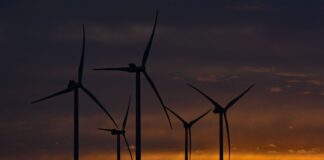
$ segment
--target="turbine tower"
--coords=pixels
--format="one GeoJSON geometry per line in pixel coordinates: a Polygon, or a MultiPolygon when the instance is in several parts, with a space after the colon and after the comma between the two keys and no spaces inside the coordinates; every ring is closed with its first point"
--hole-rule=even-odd
{"type": "Polygon", "coordinates": [[[227,133],[228,145],[229,160],[230,158],[230,153],[231,149],[230,148],[231,146],[229,125],[227,117],[227,111],[241,98],[254,86],[254,84],[252,85],[241,94],[237,97],[232,100],[224,107],[220,105],[214,100],[206,94],[194,86],[188,83],[189,86],[198,92],[212,103],[213,106],[214,104],[214,109],[213,111],[215,114],[219,114],[219,153],[220,155],[219,160],[223,160],[224,158],[224,151],[223,146],[224,142],[223,133],[223,118],[224,116],[227,133]]]}
{"type": "Polygon", "coordinates": [[[151,48],[152,43],[156,28],[158,16],[158,10],[157,10],[153,29],[148,43],[144,52],[144,53],[141,65],[135,65],[134,63],[130,63],[128,67],[112,68],[97,68],[93,70],[99,70],[104,71],[102,70],[109,71],[120,71],[124,72],[135,73],[136,79],[136,84],[135,82],[136,88],[136,106],[135,110],[136,114],[135,113],[136,133],[136,160],[141,160],[141,75],[142,73],[152,88],[160,102],[165,113],[167,117],[171,128],[172,128],[171,122],[163,101],[154,83],[146,71],[146,64],[151,48]]]}
{"type": "Polygon", "coordinates": [[[79,160],[79,89],[82,91],[92,99],[106,114],[112,121],[116,127],[118,127],[117,123],[115,121],[108,111],[105,108],[94,95],[93,93],[84,86],[82,82],[83,78],[83,67],[84,63],[85,45],[85,28],[83,24],[83,40],[81,58],[78,73],[78,79],[77,81],[71,80],[69,82],[67,88],[48,96],[37,100],[30,103],[34,104],[57,96],[58,96],[72,92],[74,93],[74,160],[79,160]]]}
{"type": "Polygon", "coordinates": [[[192,144],[191,129],[193,125],[209,113],[212,110],[209,110],[195,119],[189,122],[186,121],[180,116],[168,107],[166,107],[167,109],[168,110],[183,123],[185,131],[185,151],[184,149],[185,156],[185,160],[191,160],[192,148],[192,144]]]}
{"type": "Polygon", "coordinates": [[[129,98],[128,105],[126,113],[124,117],[122,129],[115,128],[111,129],[102,128],[98,128],[99,130],[106,131],[110,132],[113,136],[116,136],[117,140],[117,160],[120,160],[121,158],[121,151],[120,140],[120,136],[122,136],[125,142],[129,153],[131,158],[131,160],[133,160],[133,159],[130,147],[127,139],[125,134],[126,134],[125,128],[126,128],[128,116],[130,106],[131,98],[130,96],[129,98]]]}

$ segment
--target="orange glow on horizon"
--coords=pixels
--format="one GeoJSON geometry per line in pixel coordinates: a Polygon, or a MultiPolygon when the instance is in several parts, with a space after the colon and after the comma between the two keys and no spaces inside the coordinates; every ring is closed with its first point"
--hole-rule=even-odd
{"type": "MultiPolygon", "coordinates": [[[[239,154],[232,155],[231,158],[233,160],[323,160],[324,156],[324,154],[276,154],[246,153],[237,153],[239,154]]],[[[183,160],[184,156],[182,152],[175,153],[161,152],[156,152],[152,153],[147,153],[142,155],[142,159],[147,160],[183,160]]],[[[90,160],[99,160],[116,159],[115,154],[113,153],[109,154],[105,153],[90,153],[86,155],[81,155],[82,160],[83,159],[90,160]]],[[[217,160],[219,159],[217,154],[205,153],[199,152],[201,153],[195,153],[192,155],[192,159],[195,160],[209,160],[214,159],[212,160],[217,160]]],[[[30,156],[28,157],[33,157],[33,159],[38,160],[44,159],[48,160],[52,160],[63,159],[68,160],[73,159],[72,156],[62,155],[38,155],[38,157],[30,156]]],[[[123,154],[121,159],[130,159],[128,154],[123,154]]],[[[228,159],[227,154],[224,159],[228,159]]]]}
{"type": "MultiPolygon", "coordinates": [[[[323,160],[324,158],[324,154],[298,154],[300,155],[294,154],[260,154],[246,153],[242,153],[240,154],[236,154],[231,156],[231,160],[323,160]]],[[[142,159],[151,160],[181,160],[185,159],[183,153],[152,153],[150,154],[144,154],[142,155],[142,159]]],[[[199,153],[197,154],[193,154],[192,157],[193,160],[210,160],[212,159],[217,160],[219,159],[218,155],[214,154],[207,154],[199,153]]],[[[108,158],[107,155],[102,154],[99,154],[95,155],[89,155],[84,159],[99,160],[105,160],[108,158]]],[[[115,159],[115,156],[109,156],[109,159],[115,159]]],[[[227,154],[224,159],[228,159],[227,154]]],[[[123,157],[127,156],[129,155],[123,155],[123,157]]]]}

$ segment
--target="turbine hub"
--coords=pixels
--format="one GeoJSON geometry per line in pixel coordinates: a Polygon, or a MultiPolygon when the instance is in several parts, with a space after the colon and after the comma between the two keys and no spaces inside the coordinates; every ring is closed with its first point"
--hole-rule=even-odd
{"type": "Polygon", "coordinates": [[[145,67],[143,66],[137,66],[136,64],[132,63],[130,63],[129,66],[129,71],[127,72],[141,72],[145,71],[145,67]]]}
{"type": "Polygon", "coordinates": [[[112,131],[111,129],[111,134],[113,135],[117,135],[124,134],[126,132],[122,130],[113,129],[112,131]]]}
{"type": "Polygon", "coordinates": [[[77,86],[79,84],[77,83],[73,80],[69,80],[68,87],[69,88],[73,88],[77,86]]]}
{"type": "Polygon", "coordinates": [[[112,129],[111,132],[112,135],[117,135],[118,134],[118,130],[114,129],[112,129]]]}
{"type": "Polygon", "coordinates": [[[137,68],[136,64],[132,63],[130,63],[129,66],[131,68],[137,68]]]}
{"type": "Polygon", "coordinates": [[[213,111],[213,113],[218,114],[216,113],[221,113],[225,112],[225,109],[221,110],[217,108],[216,107],[213,111]]]}
{"type": "Polygon", "coordinates": [[[184,124],[184,128],[190,128],[192,126],[190,124],[186,123],[184,124]]]}

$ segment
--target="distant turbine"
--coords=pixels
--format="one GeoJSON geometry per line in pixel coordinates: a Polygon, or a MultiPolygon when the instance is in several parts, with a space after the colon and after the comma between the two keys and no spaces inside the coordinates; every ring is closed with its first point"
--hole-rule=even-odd
{"type": "Polygon", "coordinates": [[[84,60],[85,46],[85,29],[83,24],[83,38],[82,51],[80,63],[78,73],[78,81],[70,80],[66,89],[60,91],[48,96],[35,101],[31,102],[32,104],[35,103],[46,100],[47,99],[61,95],[72,92],[73,90],[74,94],[74,160],[78,160],[79,158],[79,99],[78,90],[80,89],[86,93],[101,109],[105,112],[112,121],[117,128],[118,126],[113,118],[109,113],[94,95],[94,94],[87,89],[82,83],[83,67],[84,60]]]}
{"type": "Polygon", "coordinates": [[[128,116],[128,114],[130,106],[131,98],[129,97],[128,105],[126,113],[123,121],[123,125],[121,130],[117,128],[109,129],[101,128],[97,128],[100,130],[107,131],[111,133],[112,135],[116,135],[117,137],[117,160],[120,160],[121,158],[121,153],[120,148],[121,150],[120,143],[120,136],[122,135],[127,146],[127,148],[129,152],[131,159],[133,160],[133,159],[130,147],[127,139],[125,135],[126,133],[125,129],[126,127],[128,116]]]}
{"type": "Polygon", "coordinates": [[[125,72],[134,73],[136,74],[136,122],[136,160],[141,160],[141,79],[140,77],[142,72],[151,86],[159,100],[161,104],[168,119],[169,123],[172,129],[172,127],[171,122],[163,101],[154,83],[149,76],[146,71],[146,64],[150,51],[154,35],[157,23],[158,14],[158,10],[157,9],[156,14],[155,21],[152,33],[151,34],[150,38],[143,56],[142,62],[140,66],[135,65],[134,63],[130,63],[128,67],[112,68],[97,68],[93,70],[100,70],[117,71],[121,71],[125,72]]]}
{"type": "Polygon", "coordinates": [[[226,125],[228,142],[229,158],[230,159],[230,137],[230,133],[228,121],[227,116],[227,111],[242,97],[254,86],[254,84],[252,85],[241,94],[228,103],[224,108],[206,94],[204,93],[200,90],[192,85],[188,83],[189,86],[197,91],[211,102],[214,106],[215,107],[213,112],[216,114],[220,113],[219,114],[219,128],[220,132],[219,137],[219,146],[220,144],[219,150],[220,158],[218,159],[223,160],[224,155],[223,157],[224,152],[223,145],[223,117],[224,115],[226,125]]]}
{"type": "Polygon", "coordinates": [[[188,156],[190,160],[191,160],[192,147],[191,134],[191,127],[202,118],[208,114],[211,110],[209,110],[203,114],[201,115],[197,118],[189,122],[186,121],[176,113],[168,107],[166,107],[167,109],[168,110],[182,122],[184,126],[185,130],[185,160],[188,160],[188,156]],[[188,154],[188,149],[189,151],[189,157],[188,154]],[[188,144],[189,142],[189,145],[188,144]],[[188,148],[189,147],[189,150],[188,148]]]}

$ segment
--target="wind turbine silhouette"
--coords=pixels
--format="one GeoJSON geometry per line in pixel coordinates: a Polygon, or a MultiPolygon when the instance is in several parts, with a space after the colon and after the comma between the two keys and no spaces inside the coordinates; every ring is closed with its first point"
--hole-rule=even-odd
{"type": "Polygon", "coordinates": [[[79,95],[78,93],[79,89],[80,89],[86,93],[97,105],[101,108],[112,121],[117,128],[118,126],[114,119],[113,118],[105,108],[94,95],[93,93],[84,86],[82,82],[83,78],[83,67],[84,63],[85,45],[85,28],[83,24],[83,40],[81,58],[78,71],[78,78],[77,82],[73,80],[70,80],[68,84],[67,88],[48,96],[37,100],[30,103],[32,103],[32,104],[40,102],[54,97],[72,92],[74,92],[74,160],[78,160],[79,158],[79,95]]]}
{"type": "Polygon", "coordinates": [[[150,51],[152,43],[156,28],[158,16],[158,10],[156,10],[156,15],[153,29],[148,43],[145,50],[143,57],[142,62],[140,66],[135,65],[134,63],[130,63],[128,67],[112,68],[97,68],[93,70],[121,71],[126,72],[137,74],[136,75],[136,109],[135,107],[136,113],[135,119],[136,123],[136,160],[141,160],[141,73],[143,74],[152,88],[158,98],[167,117],[171,128],[172,128],[172,125],[164,103],[154,83],[147,73],[146,70],[146,64],[150,51]]]}
{"type": "Polygon", "coordinates": [[[128,105],[126,113],[124,117],[122,129],[121,130],[117,128],[110,129],[102,128],[98,128],[99,130],[106,131],[110,132],[111,134],[117,137],[117,160],[120,160],[121,158],[121,153],[120,148],[121,150],[120,143],[120,136],[122,136],[127,146],[128,151],[132,160],[133,160],[133,159],[130,147],[127,139],[125,133],[126,135],[126,131],[125,130],[127,122],[129,110],[131,101],[131,97],[129,97],[128,105]]]}
{"type": "Polygon", "coordinates": [[[197,88],[192,85],[188,83],[187,83],[190,87],[197,91],[212,103],[214,106],[215,107],[213,111],[215,114],[219,114],[219,132],[220,130],[219,139],[219,146],[220,144],[219,150],[220,158],[218,159],[223,160],[224,155],[223,157],[224,152],[223,145],[223,115],[224,117],[226,126],[228,142],[228,148],[229,160],[230,158],[230,153],[231,149],[230,148],[231,146],[229,125],[227,117],[227,111],[241,98],[255,85],[253,84],[248,88],[241,94],[237,97],[232,100],[224,107],[223,107],[220,105],[214,100],[206,94],[197,88]]]}
{"type": "Polygon", "coordinates": [[[197,122],[209,113],[212,110],[209,110],[195,119],[189,122],[186,121],[180,116],[171,109],[168,107],[166,107],[167,109],[168,110],[183,123],[185,130],[185,160],[188,160],[188,158],[191,159],[192,149],[192,142],[191,131],[191,127],[197,122]],[[188,156],[188,152],[189,152],[189,156],[188,156]],[[188,148],[189,146],[189,150],[188,148]]]}

